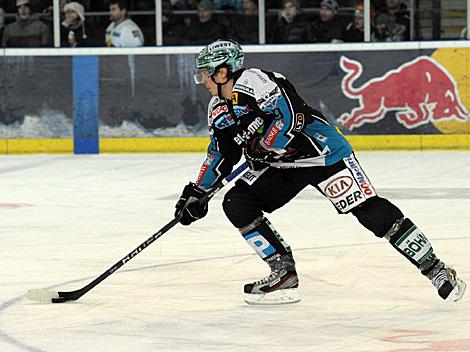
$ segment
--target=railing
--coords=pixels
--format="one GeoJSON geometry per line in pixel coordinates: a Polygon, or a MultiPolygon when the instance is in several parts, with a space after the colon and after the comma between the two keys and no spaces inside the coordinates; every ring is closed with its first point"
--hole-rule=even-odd
{"type": "MultiPolygon", "coordinates": [[[[434,0],[408,0],[411,22],[411,27],[409,40],[426,40],[459,39],[461,33],[470,21],[470,0],[452,0],[448,1],[434,0]]],[[[162,35],[163,30],[162,17],[162,0],[155,0],[156,11],[129,11],[130,15],[136,18],[154,16],[155,36],[149,43],[159,46],[165,45],[162,35]]],[[[267,44],[267,36],[266,19],[276,17],[282,9],[266,9],[264,0],[259,0],[258,44],[267,44]]],[[[59,0],[54,0],[53,26],[54,30],[54,47],[60,47],[60,23],[59,0]]],[[[372,25],[370,18],[370,0],[365,0],[364,42],[371,42],[370,29],[372,25]]],[[[196,16],[197,11],[193,10],[182,11],[178,10],[172,12],[176,16],[196,16]]],[[[338,16],[352,16],[355,8],[349,7],[342,7],[338,16]]],[[[108,12],[95,11],[86,13],[86,17],[109,17],[108,12]]],[[[304,8],[302,12],[312,16],[318,14],[318,8],[304,8]]],[[[215,14],[227,16],[242,14],[237,12],[214,11],[215,14]]],[[[12,19],[16,14],[8,13],[4,15],[7,20],[12,19]]],[[[51,14],[39,16],[46,17],[51,21],[51,14]]],[[[470,39],[470,33],[466,32],[466,39],[470,39]]]]}

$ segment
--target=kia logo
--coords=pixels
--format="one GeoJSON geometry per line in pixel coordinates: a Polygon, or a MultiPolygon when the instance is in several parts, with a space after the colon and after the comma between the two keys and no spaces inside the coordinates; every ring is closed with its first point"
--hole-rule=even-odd
{"type": "Polygon", "coordinates": [[[328,183],[325,187],[325,194],[330,198],[337,198],[343,195],[348,191],[350,190],[353,184],[353,180],[351,177],[347,176],[341,176],[334,179],[328,183]]]}

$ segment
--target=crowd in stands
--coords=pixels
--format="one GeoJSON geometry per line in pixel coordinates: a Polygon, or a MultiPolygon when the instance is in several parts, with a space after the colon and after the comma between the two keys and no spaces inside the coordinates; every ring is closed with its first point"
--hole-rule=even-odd
{"type": "MultiPolygon", "coordinates": [[[[155,46],[155,2],[140,0],[60,0],[61,18],[61,47],[111,46],[119,47],[155,46]],[[130,16],[129,12],[137,13],[130,16]]],[[[343,0],[341,4],[336,0],[266,0],[266,40],[267,44],[294,43],[317,43],[362,42],[364,38],[364,4],[359,0],[343,0]]],[[[163,45],[203,45],[220,38],[231,38],[243,44],[257,44],[259,39],[258,0],[163,0],[162,16],[163,38],[163,45]]],[[[53,47],[53,13],[52,0],[0,0],[0,47],[53,47]]],[[[409,40],[410,28],[410,19],[407,7],[402,0],[371,0],[371,41],[402,41],[409,40]]]]}

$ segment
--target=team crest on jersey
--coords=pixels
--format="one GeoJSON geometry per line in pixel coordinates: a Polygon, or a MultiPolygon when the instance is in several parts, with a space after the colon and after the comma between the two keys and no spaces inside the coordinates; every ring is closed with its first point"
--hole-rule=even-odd
{"type": "Polygon", "coordinates": [[[235,115],[238,117],[240,117],[247,114],[253,110],[248,106],[247,105],[243,106],[236,105],[232,108],[234,108],[235,115]]]}
{"type": "Polygon", "coordinates": [[[214,124],[216,128],[221,129],[227,128],[235,123],[234,119],[229,115],[231,114],[225,114],[217,119],[214,124]]]}
{"type": "Polygon", "coordinates": [[[262,92],[261,97],[257,102],[259,106],[262,110],[272,110],[277,107],[277,102],[282,96],[282,95],[278,86],[276,88],[269,92],[262,92]]]}

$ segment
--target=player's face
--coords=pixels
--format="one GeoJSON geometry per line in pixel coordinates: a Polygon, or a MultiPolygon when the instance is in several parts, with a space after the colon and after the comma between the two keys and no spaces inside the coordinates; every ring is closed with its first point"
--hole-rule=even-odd
{"type": "Polygon", "coordinates": [[[207,75],[203,82],[203,83],[210,93],[214,96],[218,95],[218,92],[217,85],[212,79],[212,78],[207,75]]]}
{"type": "Polygon", "coordinates": [[[194,77],[196,84],[204,84],[204,86],[208,89],[212,96],[213,95],[218,95],[217,88],[217,86],[209,75],[208,70],[204,69],[200,70],[196,70],[196,72],[194,75],[194,77]]]}

